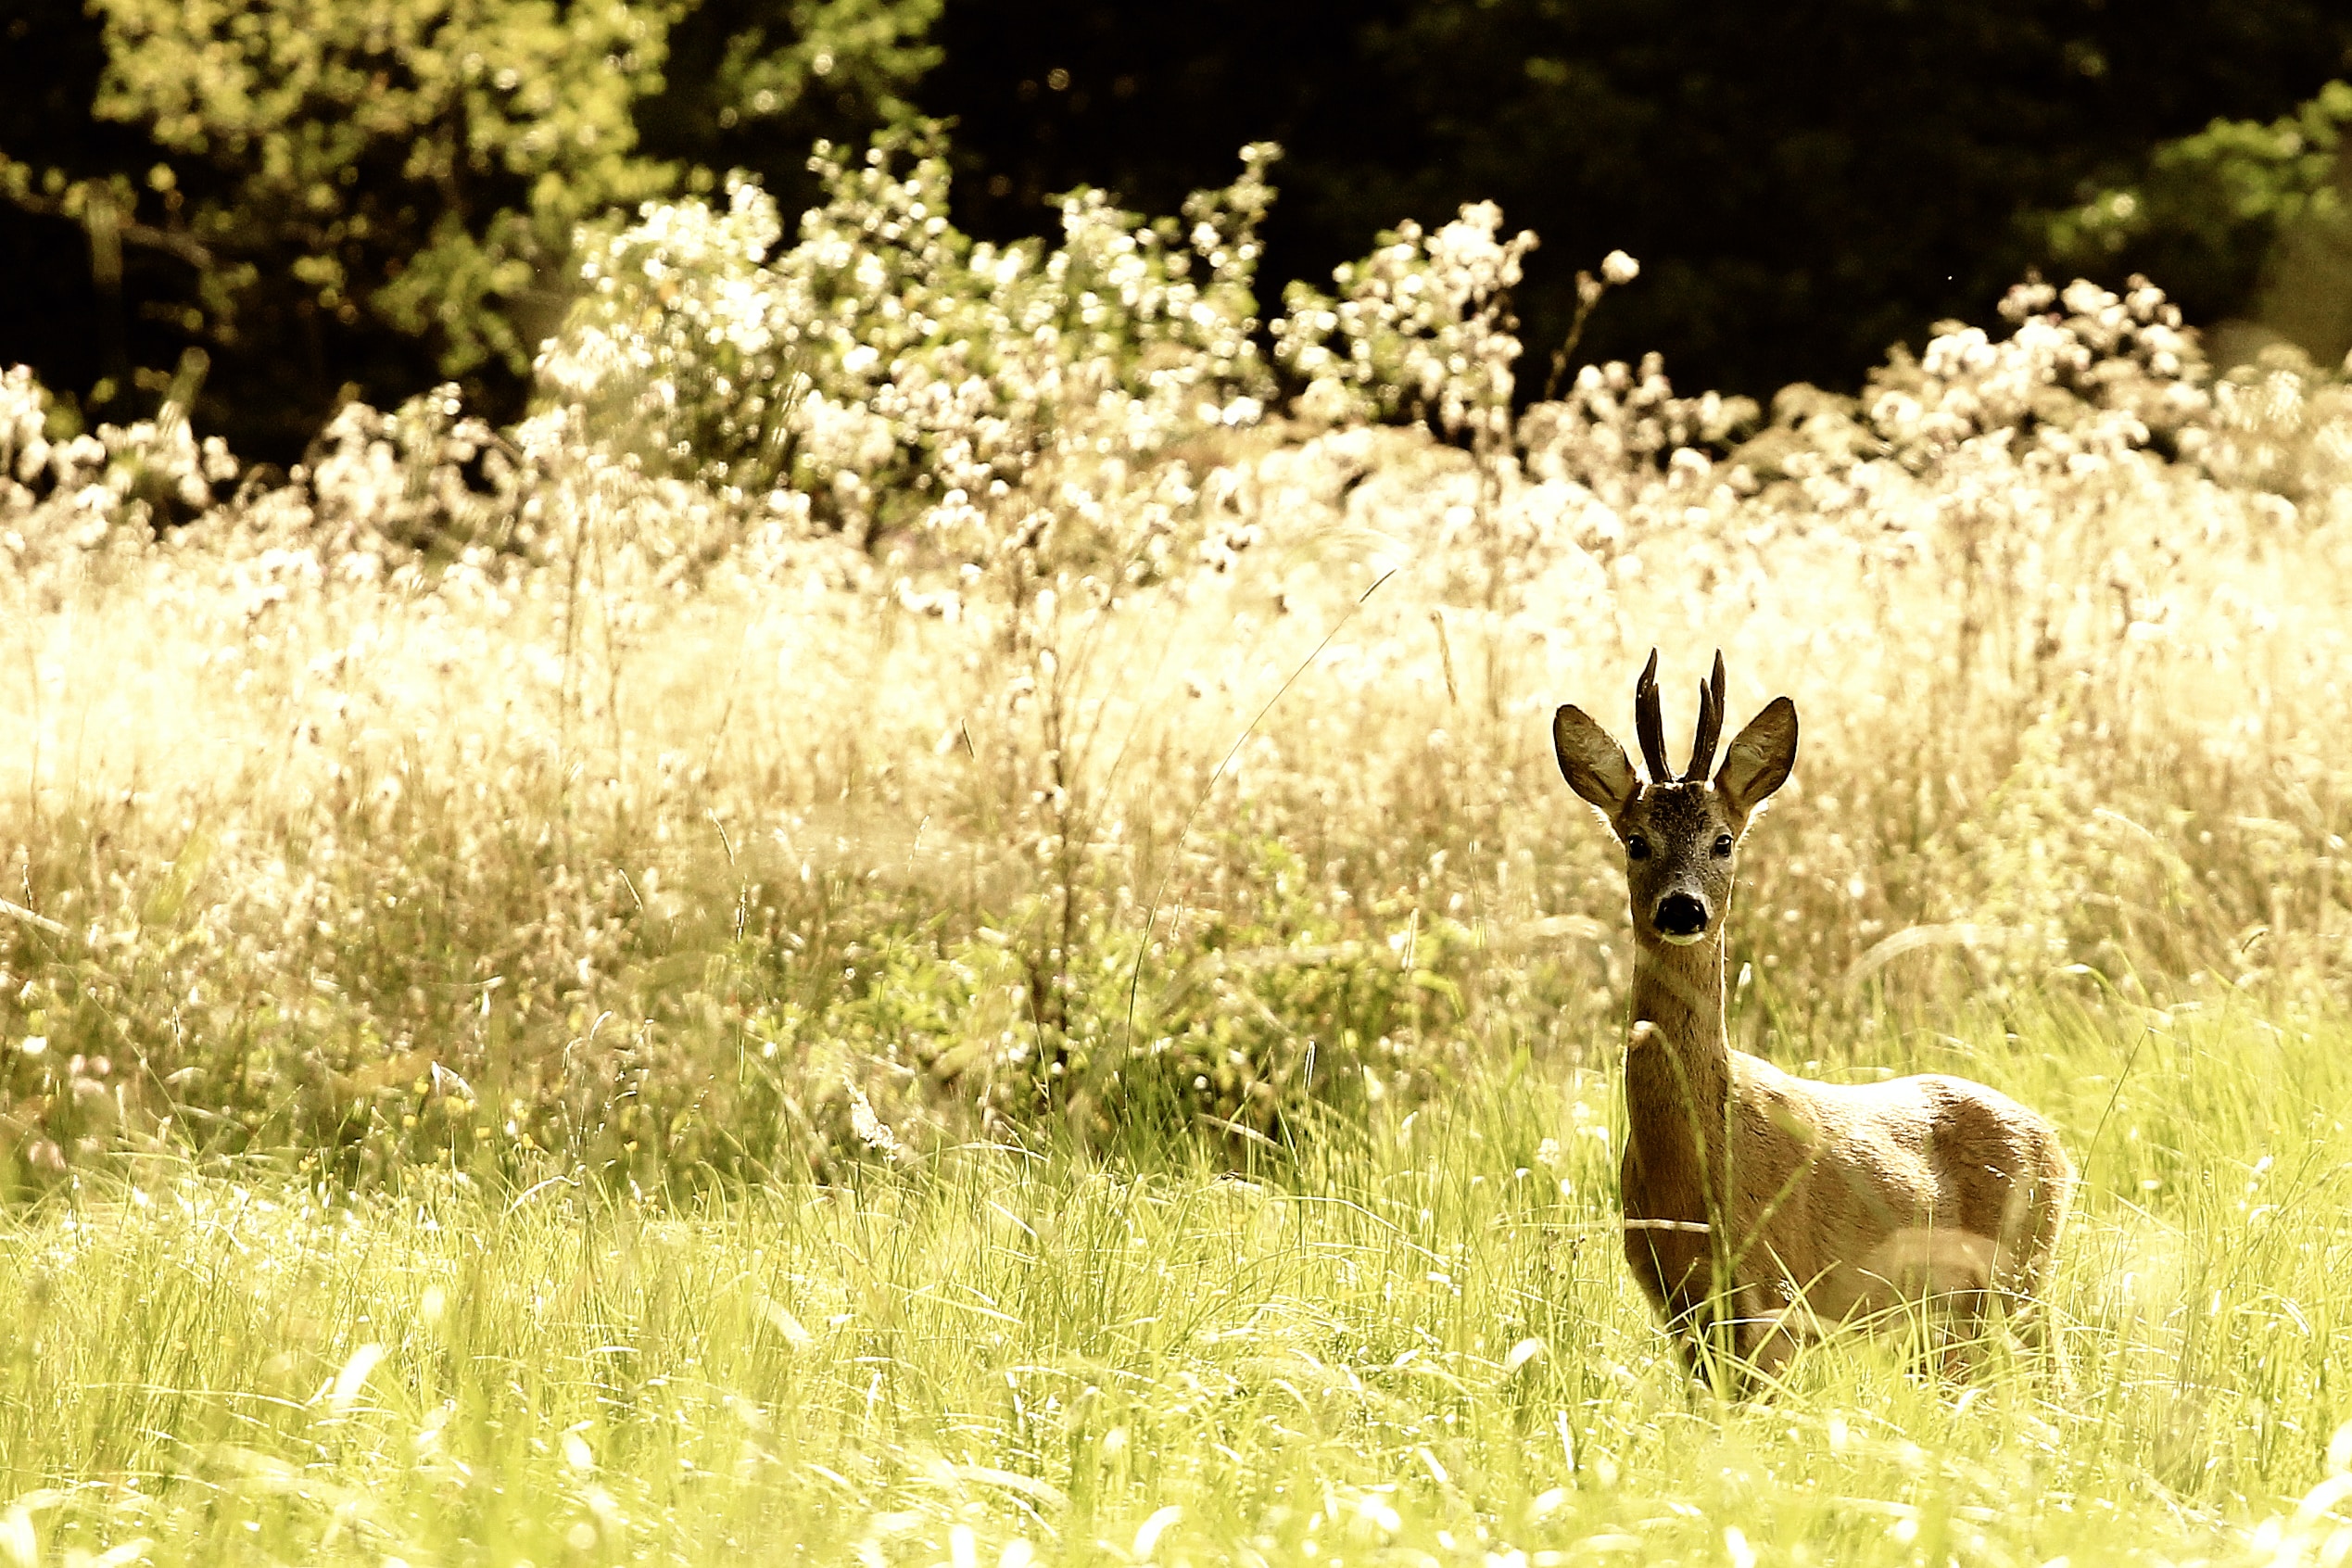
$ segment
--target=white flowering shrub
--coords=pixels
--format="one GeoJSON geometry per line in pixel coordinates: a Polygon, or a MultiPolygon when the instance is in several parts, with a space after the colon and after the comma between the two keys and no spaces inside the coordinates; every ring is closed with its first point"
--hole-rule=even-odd
{"type": "Polygon", "coordinates": [[[2184,435],[2184,446],[2207,471],[2226,484],[2273,493],[2293,503],[2325,509],[2341,507],[2352,480],[2352,387],[2342,374],[2323,373],[2292,347],[2268,348],[2254,363],[2235,367],[2211,384],[2211,415],[2184,435]]]}
{"type": "Polygon", "coordinates": [[[1146,223],[1086,190],[1064,198],[1060,246],[975,244],[948,222],[948,167],[935,138],[886,136],[859,161],[822,145],[813,161],[828,198],[803,218],[797,245],[772,253],[780,230],[765,195],[739,183],[724,216],[695,204],[653,209],[588,265],[595,293],[541,361],[542,384],[586,411],[591,434],[727,497],[791,494],[810,520],[892,555],[896,601],[909,610],[984,624],[995,649],[990,669],[975,673],[961,734],[967,752],[986,758],[992,809],[1042,879],[1041,904],[1022,941],[1034,1018],[1055,1041],[1034,1056],[1039,1071],[1059,1069],[1085,918],[1081,904],[1098,809],[1081,715],[1101,677],[1081,654],[1133,587],[1164,578],[1177,560],[1196,495],[1173,449],[1204,434],[1256,424],[1271,386],[1255,341],[1254,278],[1271,148],[1245,148],[1240,180],[1186,202],[1182,219],[1146,223]]]}
{"type": "Polygon", "coordinates": [[[464,413],[459,388],[450,383],[411,399],[389,414],[357,401],[345,405],[313,444],[307,468],[313,508],[322,523],[419,549],[503,542],[512,537],[527,484],[522,454],[482,419],[464,413]]]}
{"type": "Polygon", "coordinates": [[[1368,259],[1335,269],[1335,297],[1295,282],[1287,292],[1285,316],[1274,326],[1279,361],[1306,386],[1299,405],[1309,416],[1338,424],[1373,418],[1422,422],[1444,435],[1470,439],[1507,434],[1520,347],[1508,301],[1536,236],[1527,230],[1504,239],[1500,209],[1491,202],[1463,206],[1458,218],[1431,233],[1410,221],[1385,236],[1368,259]]]}
{"type": "Polygon", "coordinates": [[[541,358],[542,385],[589,411],[594,430],[664,455],[679,472],[749,493],[785,483],[815,502],[818,516],[860,537],[911,530],[963,561],[987,556],[996,537],[1026,527],[1070,466],[1141,465],[1197,431],[1256,422],[1270,386],[1254,340],[1256,232],[1272,195],[1262,175],[1272,149],[1247,147],[1238,183],[1189,199],[1182,220],[1146,223],[1086,190],[1064,198],[1061,246],[976,244],[949,224],[946,158],[935,138],[889,135],[859,159],[822,145],[811,162],[829,198],[803,218],[797,245],[774,253],[780,230],[772,203],[753,184],[735,183],[723,215],[697,202],[655,207],[587,264],[593,295],[541,358]]]}
{"type": "Polygon", "coordinates": [[[775,205],[755,183],[730,179],[723,211],[700,200],[648,205],[638,222],[600,246],[585,235],[584,295],[563,332],[544,345],[536,361],[537,382],[551,401],[578,410],[605,449],[633,453],[653,467],[752,487],[773,482],[782,470],[786,414],[801,391],[792,343],[762,266],[782,233],[775,205]]]}
{"type": "Polygon", "coordinates": [[[50,430],[51,400],[25,366],[0,372],[0,519],[10,525],[0,537],[0,550],[24,567],[36,558],[87,550],[120,532],[142,538],[156,527],[197,515],[215,503],[215,488],[236,479],[239,466],[218,436],[197,440],[187,423],[184,398],[193,395],[193,386],[183,388],[180,400],[167,400],[155,419],[122,426],[102,424],[95,433],[53,439],[50,430]]]}
{"type": "Polygon", "coordinates": [[[42,480],[48,469],[52,448],[46,433],[51,401],[28,367],[19,365],[0,373],[0,484],[6,485],[7,507],[12,512],[26,510],[33,498],[29,487],[42,480]]]}
{"type": "Polygon", "coordinates": [[[1579,484],[1612,504],[1630,504],[1647,480],[1668,479],[1691,464],[1689,454],[1722,453],[1758,419],[1754,400],[1709,392],[1690,398],[1675,396],[1659,356],[1651,353],[1635,369],[1620,361],[1581,367],[1563,399],[1534,405],[1520,421],[1519,438],[1530,474],[1579,484]]]}
{"type": "Polygon", "coordinates": [[[1922,473],[1974,439],[2007,431],[2020,448],[2035,445],[2061,459],[2085,449],[2125,450],[2181,438],[2209,409],[2202,354],[2164,294],[2143,279],[2120,296],[2080,281],[2061,291],[2040,281],[2019,285],[2001,303],[2013,330],[1997,342],[1980,329],[1954,326],[1938,335],[1915,366],[1900,360],[1874,376],[1865,417],[1897,461],[1922,473]]]}

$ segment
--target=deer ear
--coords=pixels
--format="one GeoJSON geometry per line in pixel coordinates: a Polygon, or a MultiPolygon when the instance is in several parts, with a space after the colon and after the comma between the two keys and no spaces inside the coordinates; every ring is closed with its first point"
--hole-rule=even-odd
{"type": "Polygon", "coordinates": [[[1556,756],[1564,778],[1574,791],[1613,821],[1638,789],[1638,778],[1622,749],[1594,720],[1574,705],[1564,705],[1558,709],[1553,725],[1556,756]]]}
{"type": "Polygon", "coordinates": [[[1789,697],[1777,697],[1746,726],[1727,749],[1713,784],[1736,816],[1743,819],[1787,781],[1793,767],[1799,731],[1796,709],[1789,697]]]}

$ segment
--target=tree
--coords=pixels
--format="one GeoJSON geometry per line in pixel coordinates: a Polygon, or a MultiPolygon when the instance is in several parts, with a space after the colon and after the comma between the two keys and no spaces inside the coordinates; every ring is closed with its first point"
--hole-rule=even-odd
{"type": "Polygon", "coordinates": [[[1044,224],[1043,195],[1083,182],[1150,207],[1212,175],[1243,140],[1282,142],[1283,200],[1269,224],[1265,278],[1327,285],[1331,267],[1404,218],[1439,222],[1464,203],[1491,199],[1543,240],[1515,297],[1530,354],[1548,355],[1574,318],[1574,273],[1620,246],[1643,261],[1643,279],[1597,314],[1584,348],[1606,358],[1662,349],[1679,381],[1764,395],[1795,378],[1852,385],[1897,339],[1919,340],[1939,317],[1988,319],[2009,283],[2051,254],[2042,216],[2214,116],[2277,115],[2346,69],[2352,12],[2311,0],[1802,0],[1770,7],[1731,0],[1316,0],[1273,6],[1213,0],[1176,25],[1163,11],[1083,0],[957,0],[940,24],[947,59],[918,95],[932,112],[958,116],[958,221],[993,238],[1044,224]]]}
{"type": "Polygon", "coordinates": [[[2352,348],[2352,84],[2338,80],[2288,115],[2268,121],[2217,119],[2197,133],[2159,144],[2129,176],[2049,219],[2051,244],[2066,263],[2104,276],[2140,272],[2163,278],[2199,319],[2217,322],[2238,311],[2251,320],[2224,325],[2217,348],[2226,361],[2282,337],[2325,365],[2340,362],[2352,348]]]}
{"type": "MultiPolygon", "coordinates": [[[[51,222],[41,248],[57,259],[74,226],[86,243],[96,336],[119,332],[124,348],[101,360],[162,367],[183,344],[207,347],[216,369],[199,417],[252,453],[286,458],[300,450],[346,391],[388,404],[441,378],[461,381],[477,407],[500,417],[519,412],[534,352],[572,297],[567,262],[581,225],[617,221],[641,201],[714,180],[709,168],[643,146],[637,115],[663,99],[671,39],[688,20],[727,39],[727,67],[696,101],[714,120],[788,112],[832,76],[858,84],[857,112],[902,112],[896,91],[927,59],[916,43],[936,0],[715,0],[709,13],[680,0],[94,0],[100,66],[89,86],[87,143],[52,136],[49,159],[0,144],[0,191],[21,213],[51,222]],[[711,95],[740,93],[740,110],[711,95]]],[[[55,0],[41,0],[36,23],[89,57],[55,0]]]]}

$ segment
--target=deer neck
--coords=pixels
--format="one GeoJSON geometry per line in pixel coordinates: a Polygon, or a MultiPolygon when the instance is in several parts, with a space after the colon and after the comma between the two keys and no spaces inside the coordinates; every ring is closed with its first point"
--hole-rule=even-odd
{"type": "Polygon", "coordinates": [[[1663,1177],[1670,1170],[1695,1172],[1701,1163],[1700,1140],[1722,1130],[1731,1080],[1731,1064],[1725,1029],[1725,952],[1721,922],[1703,941],[1682,946],[1638,935],[1632,993],[1632,1031],[1625,1069],[1630,1152],[1663,1177]]]}

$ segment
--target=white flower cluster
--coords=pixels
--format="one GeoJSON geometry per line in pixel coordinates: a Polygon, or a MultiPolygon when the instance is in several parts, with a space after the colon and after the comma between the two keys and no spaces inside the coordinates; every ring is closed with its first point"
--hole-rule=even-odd
{"type": "Polygon", "coordinates": [[[2294,348],[2277,347],[2265,351],[2253,364],[2236,367],[2212,384],[2210,418],[2181,433],[2181,447],[2222,483],[2275,494],[2298,503],[2322,503],[2352,486],[2352,387],[2344,376],[2320,373],[2294,348]]]}
{"type": "Polygon", "coordinates": [[[1288,290],[1286,317],[1274,326],[1277,358],[1306,384],[1300,411],[1329,424],[1398,418],[1423,421],[1447,435],[1498,435],[1507,431],[1520,344],[1509,310],[1509,291],[1520,282],[1524,259],[1537,243],[1531,231],[1502,239],[1500,208],[1489,202],[1463,206],[1458,218],[1430,235],[1416,223],[1405,222],[1365,260],[1335,269],[1336,298],[1297,283],[1288,290]]]}
{"type": "Polygon", "coordinates": [[[213,505],[216,487],[236,479],[239,467],[220,437],[195,438],[183,407],[167,401],[156,419],[121,426],[102,424],[95,432],[55,440],[50,434],[51,400],[26,366],[0,371],[0,524],[10,524],[0,537],[0,552],[25,565],[34,555],[90,550],[124,529],[142,537],[156,525],[190,518],[213,505]]]}
{"type": "Polygon", "coordinates": [[[2001,305],[2008,334],[1948,322],[1916,359],[1898,351],[1855,398],[1795,385],[1778,394],[1768,419],[1746,398],[1676,397],[1659,360],[1584,367],[1561,400],[1531,405],[1515,428],[1521,465],[1498,511],[1524,550],[1555,538],[1611,558],[1659,538],[1703,541],[1727,566],[1743,551],[1769,552],[1794,534],[1828,533],[1881,551],[1916,555],[1963,537],[2001,551],[2060,549],[2080,509],[2205,479],[2271,493],[2284,505],[2340,506],[2352,463],[2352,392],[2291,354],[2211,378],[2195,338],[2159,289],[2139,279],[2120,295],[2080,281],[2061,291],[2038,281],[2017,286],[2001,305]]]}
{"type": "Polygon", "coordinates": [[[580,409],[607,449],[633,454],[651,467],[743,482],[758,471],[772,474],[785,412],[799,391],[776,300],[761,266],[782,232],[774,203],[758,185],[730,180],[724,211],[699,201],[646,205],[639,222],[613,239],[582,238],[588,254],[581,277],[588,291],[564,331],[543,346],[536,365],[539,386],[558,403],[580,409]]]}
{"type": "Polygon", "coordinates": [[[948,166],[935,140],[886,139],[858,162],[823,144],[812,162],[828,199],[803,217],[798,245],[769,256],[779,230],[772,202],[753,185],[737,183],[724,215],[694,203],[651,208],[588,265],[595,296],[540,360],[544,385],[588,410],[592,434],[738,495],[785,485],[808,499],[818,519],[860,540],[907,531],[950,563],[987,568],[1015,538],[1034,553],[1053,526],[1129,491],[1128,474],[1199,431],[1257,424],[1271,384],[1257,352],[1251,286],[1271,147],[1244,148],[1241,179],[1187,202],[1184,222],[1144,223],[1087,190],[1064,198],[1061,246],[976,244],[948,223],[948,166]],[[1061,504],[1073,485],[1091,499],[1073,508],[1061,504]]]}
{"type": "Polygon", "coordinates": [[[2122,297],[2080,280],[2063,292],[2037,281],[2014,287],[2000,308],[2015,329],[1997,342],[1981,329],[1953,325],[1933,339],[1915,367],[1898,361],[1876,376],[1866,415],[1876,433],[1905,466],[1920,473],[1977,437],[2008,430],[2019,440],[2121,450],[2143,449],[2158,434],[2171,435],[2207,412],[2202,354],[2162,292],[2141,279],[2122,297]]]}
{"type": "Polygon", "coordinates": [[[481,418],[464,414],[458,387],[447,384],[387,413],[356,401],[341,410],[315,443],[309,473],[313,507],[321,523],[341,530],[348,540],[360,534],[420,546],[468,542],[506,543],[522,505],[525,475],[519,453],[481,418]]]}
{"type": "Polygon", "coordinates": [[[1709,454],[1722,451],[1754,424],[1759,411],[1752,400],[1709,392],[1696,398],[1676,398],[1658,355],[1652,353],[1636,368],[1620,361],[1582,367],[1564,398],[1531,406],[1519,424],[1519,439],[1528,473],[1540,481],[1567,481],[1582,487],[1612,508],[1623,510],[1638,505],[1652,484],[1679,494],[1712,474],[1714,464],[1709,454]]]}

